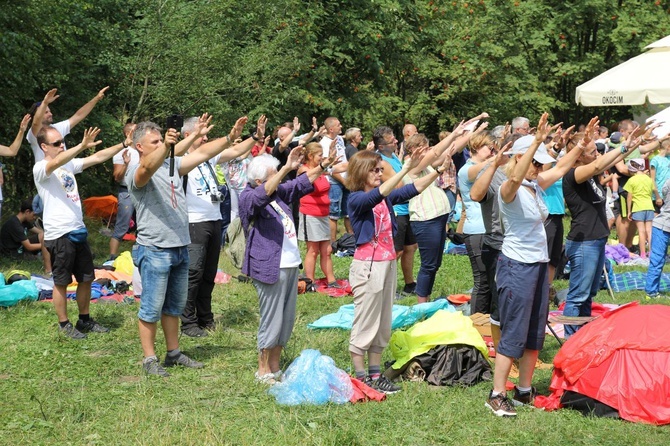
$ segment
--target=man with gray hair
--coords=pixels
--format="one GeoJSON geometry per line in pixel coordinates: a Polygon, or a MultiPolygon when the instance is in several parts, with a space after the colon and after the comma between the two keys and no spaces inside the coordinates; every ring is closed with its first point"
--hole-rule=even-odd
{"type": "MultiPolygon", "coordinates": [[[[181,316],[181,334],[191,337],[207,337],[209,331],[215,330],[214,316],[211,307],[212,296],[221,247],[222,229],[222,217],[219,205],[223,198],[219,192],[219,186],[214,169],[215,165],[240,157],[246,157],[253,147],[256,141],[263,140],[267,119],[262,115],[257,124],[256,133],[242,142],[231,147],[228,137],[221,138],[209,141],[206,135],[197,136],[187,151],[187,156],[191,156],[195,152],[211,148],[219,153],[201,163],[189,174],[184,177],[184,187],[188,212],[189,232],[191,242],[188,246],[189,261],[188,274],[188,295],[185,308],[181,316]]],[[[198,130],[199,116],[185,119],[181,132],[187,139],[198,130]]]]}
{"type": "Polygon", "coordinates": [[[530,134],[530,122],[528,118],[522,117],[517,117],[512,120],[512,130],[513,134],[519,134],[523,136],[530,134]]]}
{"type": "MultiPolygon", "coordinates": [[[[170,376],[164,368],[179,365],[191,368],[202,368],[203,364],[192,359],[179,350],[179,319],[185,308],[188,291],[189,246],[190,240],[186,199],[181,178],[202,163],[217,155],[240,135],[248,118],[239,118],[224,144],[204,146],[186,156],[167,159],[170,149],[177,143],[178,133],[176,129],[168,129],[164,142],[160,127],[151,121],[138,124],[133,134],[133,143],[140,155],[140,163],[127,169],[125,178],[137,215],[137,239],[132,251],[133,260],[141,275],[143,287],[138,316],[139,322],[139,334],[144,357],[143,368],[147,374],[165,377],[170,376]],[[159,319],[162,326],[166,342],[167,352],[163,365],[159,364],[154,345],[159,319]]],[[[211,129],[211,117],[203,115],[199,121],[196,130],[182,142],[184,152],[197,139],[207,134],[211,129]]]]}

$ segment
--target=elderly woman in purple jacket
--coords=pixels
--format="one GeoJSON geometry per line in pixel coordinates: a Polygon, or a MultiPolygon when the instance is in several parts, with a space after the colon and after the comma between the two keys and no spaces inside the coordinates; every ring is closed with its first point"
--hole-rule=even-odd
{"type": "Polygon", "coordinates": [[[313,182],[329,167],[335,163],[336,153],[332,150],[331,155],[317,166],[294,179],[281,183],[286,175],[300,166],[303,156],[302,145],[292,150],[285,165],[278,171],[279,160],[267,154],[256,156],[247,168],[248,184],[240,196],[239,214],[246,238],[246,249],[241,272],[251,278],[258,294],[260,310],[260,323],[257,342],[259,352],[256,378],[259,382],[274,384],[282,375],[279,363],[282,349],[288,342],[294,325],[297,296],[298,268],[301,262],[296,230],[289,204],[297,201],[303,196],[313,191],[313,182]]]}

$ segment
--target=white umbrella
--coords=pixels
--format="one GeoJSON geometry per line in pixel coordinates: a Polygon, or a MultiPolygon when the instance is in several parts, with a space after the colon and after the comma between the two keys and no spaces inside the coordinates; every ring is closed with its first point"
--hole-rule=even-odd
{"type": "Polygon", "coordinates": [[[670,35],[647,46],[649,50],[605,72],[591,80],[577,87],[575,100],[579,104],[586,106],[642,105],[647,101],[653,104],[659,104],[670,103],[670,39],[670,35]]]}
{"type": "Polygon", "coordinates": [[[666,134],[670,133],[670,107],[665,109],[648,118],[646,121],[649,122],[653,120],[658,123],[663,123],[659,126],[653,132],[657,137],[661,137],[666,135],[666,134]]]}

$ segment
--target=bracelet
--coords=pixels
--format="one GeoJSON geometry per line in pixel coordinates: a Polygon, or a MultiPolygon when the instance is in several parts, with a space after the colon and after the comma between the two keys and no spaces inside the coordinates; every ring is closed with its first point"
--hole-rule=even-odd
{"type": "Polygon", "coordinates": [[[260,139],[257,134],[258,133],[254,133],[253,135],[252,133],[252,139],[255,141],[259,141],[260,139]]]}
{"type": "Polygon", "coordinates": [[[326,170],[327,168],[328,167],[324,167],[322,163],[320,161],[319,166],[324,172],[326,170]]]}
{"type": "Polygon", "coordinates": [[[622,144],[620,149],[621,153],[621,154],[625,154],[627,152],[627,148],[622,144]]]}
{"type": "Polygon", "coordinates": [[[444,170],[443,168],[441,172],[440,169],[442,166],[438,166],[435,170],[437,173],[441,175],[443,172],[444,174],[445,168],[444,170]]]}
{"type": "Polygon", "coordinates": [[[227,143],[230,144],[231,144],[231,139],[229,135],[226,135],[225,138],[227,139],[227,143]]]}

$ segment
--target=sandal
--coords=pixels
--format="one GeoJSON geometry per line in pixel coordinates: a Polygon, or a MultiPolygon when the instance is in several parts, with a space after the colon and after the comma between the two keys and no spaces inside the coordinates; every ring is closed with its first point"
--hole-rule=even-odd
{"type": "Polygon", "coordinates": [[[268,373],[261,376],[258,372],[255,372],[254,376],[257,383],[263,384],[272,385],[276,384],[275,375],[272,373],[268,373]]]}

